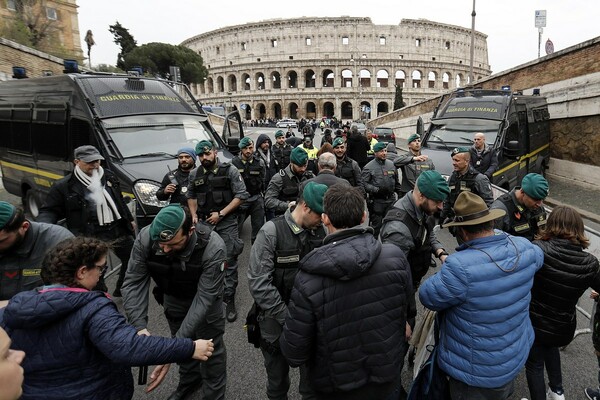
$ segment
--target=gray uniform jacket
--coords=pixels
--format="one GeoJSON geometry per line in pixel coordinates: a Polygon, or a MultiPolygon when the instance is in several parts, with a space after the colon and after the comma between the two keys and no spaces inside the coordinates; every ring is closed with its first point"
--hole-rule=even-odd
{"type": "Polygon", "coordinates": [[[400,183],[399,183],[396,169],[393,163],[389,160],[380,160],[376,158],[366,164],[362,171],[362,184],[366,192],[372,195],[376,195],[376,199],[381,196],[389,196],[400,192],[400,183]]]}
{"type": "MultiPolygon", "coordinates": [[[[409,252],[414,248],[414,243],[412,234],[404,223],[400,221],[391,221],[383,223],[380,233],[381,243],[392,243],[398,246],[404,253],[408,257],[409,252]]],[[[415,204],[412,195],[412,190],[396,202],[393,206],[399,209],[404,210],[411,216],[420,221],[424,216],[423,212],[415,204]]],[[[430,236],[430,243],[434,253],[443,248],[442,245],[435,235],[435,231],[431,231],[430,236]]]]}
{"type": "Polygon", "coordinates": [[[288,166],[272,177],[265,193],[265,207],[279,213],[283,213],[288,207],[288,202],[279,199],[280,194],[283,187],[283,180],[282,173],[288,174],[293,181],[297,182],[298,186],[302,182],[315,176],[308,170],[299,178],[291,172],[291,168],[289,164],[288,166]]]}
{"type": "Polygon", "coordinates": [[[17,293],[23,291],[30,290],[43,284],[40,275],[42,261],[47,251],[51,249],[63,240],[74,237],[70,231],[62,226],[44,223],[29,221],[30,225],[22,241],[17,248],[12,249],[5,253],[0,254],[0,300],[8,300],[17,293]]]}
{"type": "Polygon", "coordinates": [[[429,170],[435,170],[434,162],[430,159],[423,161],[414,161],[414,156],[411,152],[406,153],[397,157],[394,162],[394,167],[402,169],[402,176],[401,189],[404,194],[412,190],[413,190],[417,179],[421,172],[429,170]]]}
{"type": "MultiPolygon", "coordinates": [[[[224,274],[224,266],[226,258],[226,251],[225,244],[219,235],[213,231],[205,248],[199,264],[203,265],[203,270],[197,286],[197,291],[187,314],[175,336],[179,338],[193,338],[195,331],[203,325],[207,325],[223,318],[222,301],[224,274]]],[[[161,251],[157,244],[150,239],[149,231],[150,226],[142,228],[135,241],[122,288],[123,303],[129,322],[139,330],[146,328],[148,321],[148,307],[151,278],[147,269],[146,260],[151,253],[161,251]]],[[[196,231],[191,236],[185,248],[175,256],[183,262],[189,261],[189,258],[193,252],[197,238],[196,231]]]]}
{"type": "MultiPolygon", "coordinates": [[[[237,168],[233,164],[229,164],[229,167],[227,171],[227,175],[230,181],[231,190],[234,198],[238,198],[242,200],[245,200],[249,198],[249,194],[246,190],[245,184],[237,168]]],[[[189,183],[188,189],[185,196],[189,199],[197,199],[197,193],[194,181],[199,171],[204,172],[204,167],[200,166],[190,172],[189,183]]],[[[216,172],[220,164],[218,160],[212,173],[216,172]]]]}

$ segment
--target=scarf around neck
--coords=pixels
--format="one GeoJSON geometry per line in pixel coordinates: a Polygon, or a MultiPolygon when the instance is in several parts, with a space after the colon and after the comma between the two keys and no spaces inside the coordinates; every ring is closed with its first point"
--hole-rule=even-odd
{"type": "Polygon", "coordinates": [[[98,179],[93,179],[82,171],[80,167],[76,164],[74,171],[75,176],[86,188],[90,193],[86,198],[95,204],[98,221],[101,226],[109,224],[121,218],[116,205],[114,201],[102,183],[102,178],[104,175],[104,169],[100,166],[98,170],[98,179]]]}

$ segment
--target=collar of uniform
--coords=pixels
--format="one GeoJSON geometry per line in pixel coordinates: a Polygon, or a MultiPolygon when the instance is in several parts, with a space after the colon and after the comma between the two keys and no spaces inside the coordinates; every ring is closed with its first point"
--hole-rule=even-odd
{"type": "MultiPolygon", "coordinates": [[[[27,231],[26,231],[24,239],[16,250],[14,250],[14,254],[20,257],[28,257],[32,250],[38,238],[38,223],[29,220],[30,225],[27,231]]],[[[3,253],[0,257],[6,256],[3,253]]]]}
{"type": "Polygon", "coordinates": [[[377,162],[381,165],[385,165],[387,163],[385,162],[389,160],[385,159],[382,160],[376,157],[373,159],[377,161],[375,162],[377,162]]]}
{"type": "Polygon", "coordinates": [[[404,205],[409,205],[409,207],[405,207],[405,210],[419,221],[422,221],[424,214],[420,208],[414,202],[413,195],[413,191],[411,190],[397,202],[404,205]]]}
{"type": "Polygon", "coordinates": [[[202,168],[204,172],[204,173],[209,172],[214,173],[212,174],[216,174],[218,170],[219,166],[218,167],[218,162],[215,163],[215,168],[212,170],[207,170],[203,165],[202,168]]]}
{"type": "Polygon", "coordinates": [[[285,219],[293,233],[296,235],[302,234],[305,230],[293,220],[291,212],[289,208],[285,211],[284,217],[285,219]]]}

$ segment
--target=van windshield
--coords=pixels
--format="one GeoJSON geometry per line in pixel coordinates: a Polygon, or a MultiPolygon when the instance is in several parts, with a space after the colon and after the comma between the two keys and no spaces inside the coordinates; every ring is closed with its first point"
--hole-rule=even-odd
{"type": "Polygon", "coordinates": [[[455,120],[449,121],[447,119],[448,123],[444,123],[432,122],[429,136],[427,140],[427,144],[438,144],[442,146],[449,145],[453,147],[459,146],[472,145],[474,135],[480,132],[485,135],[485,142],[489,145],[494,144],[498,135],[500,121],[476,121],[471,120],[464,123],[459,123],[455,120]]]}
{"type": "Polygon", "coordinates": [[[185,147],[194,148],[197,143],[203,140],[209,140],[221,147],[220,143],[215,139],[204,122],[207,118],[202,116],[172,115],[144,115],[113,118],[101,120],[110,137],[115,143],[123,158],[132,158],[146,155],[153,156],[162,154],[168,157],[174,156],[180,148],[185,147]]]}

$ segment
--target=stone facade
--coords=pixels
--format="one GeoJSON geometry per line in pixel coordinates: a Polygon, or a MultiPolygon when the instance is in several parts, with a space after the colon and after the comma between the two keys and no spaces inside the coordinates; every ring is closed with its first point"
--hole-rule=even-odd
{"type": "MultiPolygon", "coordinates": [[[[466,28],[424,20],[403,19],[399,25],[375,25],[367,17],[311,18],[304,17],[296,19],[278,19],[227,27],[192,37],[181,43],[200,54],[210,74],[203,84],[192,85],[192,91],[203,103],[244,108],[246,119],[275,118],[317,118],[324,116],[346,119],[369,119],[390,112],[393,108],[395,85],[402,87],[404,102],[412,105],[445,91],[468,84],[471,31],[466,28]]],[[[475,80],[480,80],[490,75],[486,36],[476,31],[475,38],[473,72],[475,80]]]]}

